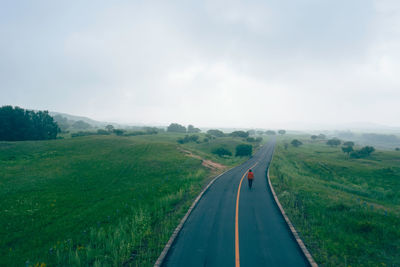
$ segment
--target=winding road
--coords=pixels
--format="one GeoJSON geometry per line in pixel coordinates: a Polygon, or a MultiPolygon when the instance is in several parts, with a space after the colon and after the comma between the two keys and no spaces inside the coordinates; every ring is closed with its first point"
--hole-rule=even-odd
{"type": "Polygon", "coordinates": [[[308,266],[308,263],[292,235],[283,217],[275,203],[266,178],[266,171],[269,166],[276,141],[272,140],[261,148],[252,158],[243,164],[227,172],[217,179],[212,186],[208,189],[190,215],[168,253],[162,266],[186,267],[201,266],[296,266],[308,266]],[[249,167],[253,170],[255,178],[252,189],[248,189],[246,174],[249,167]]]}

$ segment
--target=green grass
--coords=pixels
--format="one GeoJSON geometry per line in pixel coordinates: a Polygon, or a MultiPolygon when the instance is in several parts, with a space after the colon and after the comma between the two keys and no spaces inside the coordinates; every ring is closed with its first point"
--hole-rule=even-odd
{"type": "Polygon", "coordinates": [[[248,158],[220,158],[210,153],[215,146],[224,146],[234,151],[235,146],[244,142],[239,138],[218,138],[206,143],[190,143],[179,146],[176,141],[181,134],[164,133],[155,135],[128,137],[106,136],[94,136],[71,138],[48,141],[0,142],[0,263],[6,266],[22,266],[28,261],[31,266],[44,263],[50,266],[127,266],[152,266],[178,223],[201,189],[216,172],[208,169],[201,165],[201,160],[187,156],[181,150],[189,150],[196,154],[229,167],[239,164],[248,158]]]}
{"type": "Polygon", "coordinates": [[[286,151],[281,141],[276,149],[270,170],[271,180],[281,202],[318,264],[325,266],[400,266],[400,259],[400,153],[387,151],[377,151],[368,158],[362,159],[350,159],[340,151],[340,147],[334,148],[317,142],[313,143],[306,140],[300,140],[305,144],[298,148],[290,146],[286,151]]]}

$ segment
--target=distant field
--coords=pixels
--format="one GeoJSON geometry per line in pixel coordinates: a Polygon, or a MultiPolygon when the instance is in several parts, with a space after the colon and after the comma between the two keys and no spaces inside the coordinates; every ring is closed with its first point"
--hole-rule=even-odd
{"type": "Polygon", "coordinates": [[[297,149],[290,145],[286,150],[281,142],[277,146],[270,170],[270,176],[279,198],[292,221],[300,233],[318,263],[324,266],[400,266],[400,152],[393,151],[377,151],[368,158],[362,159],[349,159],[341,152],[340,147],[333,148],[321,143],[314,143],[302,140],[305,144],[297,149]]]}
{"type": "Polygon", "coordinates": [[[235,146],[243,141],[237,138],[216,139],[208,143],[192,143],[181,145],[176,144],[177,134],[160,134],[148,136],[122,137],[110,136],[94,136],[48,141],[10,142],[0,142],[0,256],[1,266],[17,266],[41,264],[65,266],[75,265],[120,266],[124,264],[132,266],[152,266],[172,232],[194,198],[209,178],[222,170],[210,170],[201,165],[201,160],[186,155],[177,148],[189,150],[201,156],[223,164],[228,167],[243,162],[246,158],[220,158],[209,153],[212,146],[223,145],[233,150],[235,146]]]}

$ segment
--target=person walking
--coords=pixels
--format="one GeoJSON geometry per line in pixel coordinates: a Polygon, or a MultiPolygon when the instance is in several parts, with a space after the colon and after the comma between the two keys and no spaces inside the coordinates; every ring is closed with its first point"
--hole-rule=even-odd
{"type": "Polygon", "coordinates": [[[254,174],[251,169],[249,169],[247,177],[248,179],[248,184],[250,189],[251,189],[254,177],[254,174]]]}

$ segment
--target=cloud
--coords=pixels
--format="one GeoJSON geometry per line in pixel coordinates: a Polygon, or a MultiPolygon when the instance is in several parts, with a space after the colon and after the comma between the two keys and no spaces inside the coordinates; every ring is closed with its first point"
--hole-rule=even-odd
{"type": "Polygon", "coordinates": [[[174,121],[202,126],[267,127],[297,123],[333,123],[368,121],[400,126],[400,120],[396,114],[400,98],[399,85],[400,5],[395,1],[318,1],[314,0],[292,1],[231,1],[217,0],[200,2],[175,1],[170,2],[154,1],[138,2],[120,1],[112,3],[106,1],[57,3],[49,1],[40,1],[36,3],[7,1],[4,9],[0,13],[0,32],[3,40],[0,44],[0,96],[3,104],[11,104],[38,109],[47,109],[89,116],[96,119],[135,123],[155,123],[166,124],[174,121]]]}

